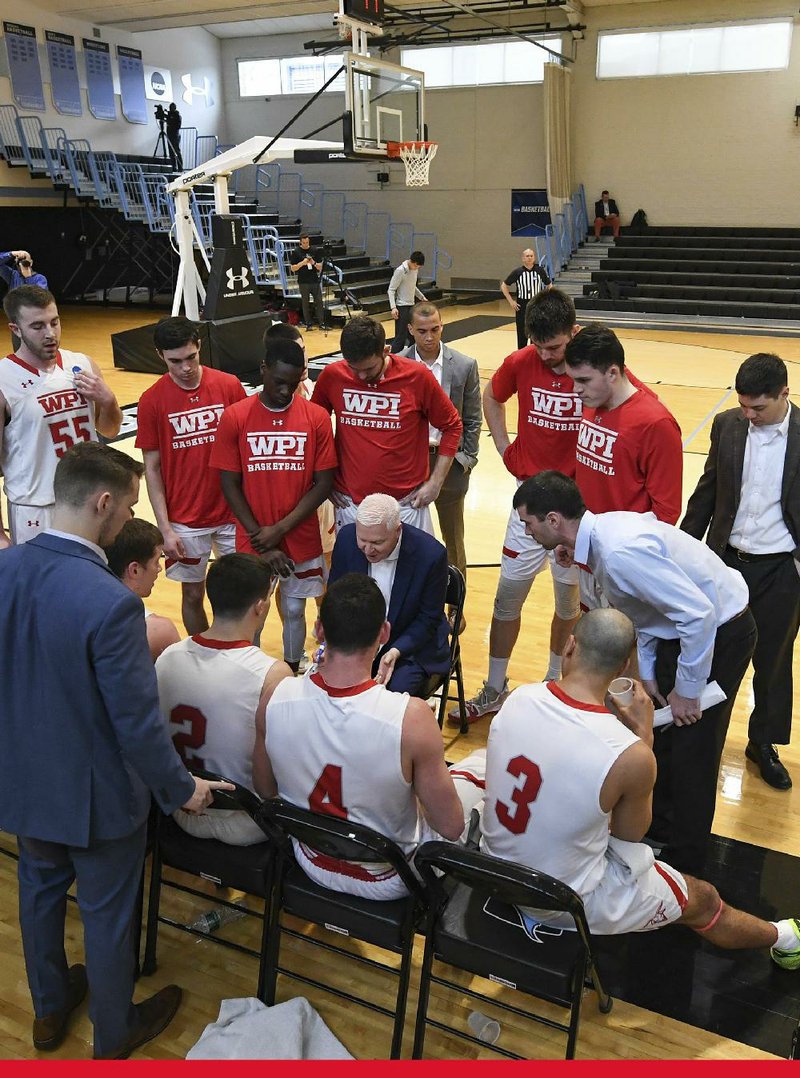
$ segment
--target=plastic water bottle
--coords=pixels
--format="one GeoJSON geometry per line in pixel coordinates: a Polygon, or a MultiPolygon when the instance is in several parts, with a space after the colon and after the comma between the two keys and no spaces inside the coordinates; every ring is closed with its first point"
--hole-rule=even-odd
{"type": "Polygon", "coordinates": [[[481,1041],[489,1045],[495,1044],[500,1036],[501,1028],[498,1022],[489,1018],[480,1012],[474,1011],[468,1016],[468,1026],[476,1037],[481,1041]]]}
{"type": "Polygon", "coordinates": [[[210,934],[229,923],[246,916],[246,912],[241,909],[221,906],[207,911],[197,918],[189,927],[204,934],[210,934]]]}

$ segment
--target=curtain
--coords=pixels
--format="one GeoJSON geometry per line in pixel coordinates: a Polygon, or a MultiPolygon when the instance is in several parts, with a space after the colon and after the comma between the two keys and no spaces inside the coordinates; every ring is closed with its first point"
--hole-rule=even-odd
{"type": "Polygon", "coordinates": [[[565,67],[555,63],[545,63],[544,68],[544,93],[547,189],[552,216],[562,211],[564,203],[571,198],[573,186],[572,167],[570,144],[570,110],[571,72],[565,67]]]}

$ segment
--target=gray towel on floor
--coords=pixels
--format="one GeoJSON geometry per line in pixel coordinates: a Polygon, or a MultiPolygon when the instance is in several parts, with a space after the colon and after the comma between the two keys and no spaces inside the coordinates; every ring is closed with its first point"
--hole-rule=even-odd
{"type": "Polygon", "coordinates": [[[200,1038],[187,1054],[186,1059],[333,1059],[348,1060],[353,1058],[328,1028],[322,1019],[305,998],[298,997],[269,1008],[257,999],[252,997],[222,1000],[218,1021],[207,1026],[200,1038]]]}

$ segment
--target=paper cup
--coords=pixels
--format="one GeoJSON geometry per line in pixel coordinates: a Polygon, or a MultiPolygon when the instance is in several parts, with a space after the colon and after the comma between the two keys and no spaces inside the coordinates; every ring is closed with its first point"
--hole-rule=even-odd
{"type": "Polygon", "coordinates": [[[488,1044],[495,1044],[499,1038],[501,1030],[500,1024],[480,1012],[474,1011],[468,1016],[468,1025],[473,1034],[481,1041],[488,1044]]]}
{"type": "Polygon", "coordinates": [[[633,699],[634,687],[632,679],[625,677],[617,677],[610,683],[608,692],[614,702],[623,706],[627,706],[631,704],[633,699]]]}

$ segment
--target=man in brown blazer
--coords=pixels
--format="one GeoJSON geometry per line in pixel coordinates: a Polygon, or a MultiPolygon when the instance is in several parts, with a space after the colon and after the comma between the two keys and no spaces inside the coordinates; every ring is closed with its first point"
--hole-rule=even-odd
{"type": "Polygon", "coordinates": [[[793,782],[773,745],[790,743],[793,695],[792,664],[794,642],[800,626],[800,411],[790,400],[786,364],[776,355],[761,353],[749,357],[738,370],[735,385],[740,407],[716,415],[712,426],[711,445],[705,469],[689,502],[681,528],[699,539],[707,532],[707,544],[730,566],[739,570],[748,584],[751,608],[758,628],[758,640],[753,657],[754,708],[750,716],[746,756],[756,764],[764,781],[778,789],[790,789],[793,782]]]}

